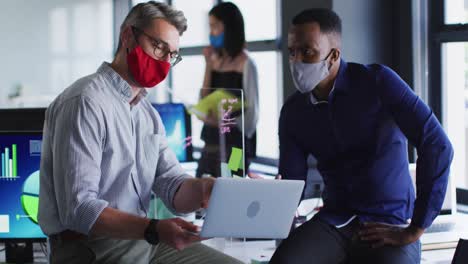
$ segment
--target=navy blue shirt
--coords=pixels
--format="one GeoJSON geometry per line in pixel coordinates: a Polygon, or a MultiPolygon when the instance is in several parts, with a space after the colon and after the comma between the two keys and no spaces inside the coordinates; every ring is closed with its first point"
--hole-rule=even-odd
{"type": "Polygon", "coordinates": [[[323,178],[325,185],[323,194],[324,206],[317,216],[334,225],[342,225],[355,214],[361,222],[373,221],[394,224],[407,224],[409,219],[417,226],[424,228],[428,227],[439,213],[445,196],[453,150],[451,144],[441,126],[431,110],[410,88],[398,75],[386,66],[348,63],[342,60],[334,88],[330,94],[327,103],[312,104],[309,94],[296,93],[289,98],[282,108],[279,125],[280,155],[279,173],[286,179],[294,179],[305,180],[307,173],[307,158],[310,153],[317,159],[317,167],[323,178]],[[409,173],[407,145],[407,139],[416,147],[418,156],[416,174],[417,200],[409,173]]]}

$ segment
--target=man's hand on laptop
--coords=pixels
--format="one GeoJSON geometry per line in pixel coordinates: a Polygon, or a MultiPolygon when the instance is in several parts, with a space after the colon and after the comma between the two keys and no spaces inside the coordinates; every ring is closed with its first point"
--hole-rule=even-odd
{"type": "Polygon", "coordinates": [[[212,177],[208,177],[200,179],[201,183],[201,186],[202,198],[200,207],[205,209],[208,207],[209,201],[214,184],[216,179],[212,177]]]}
{"type": "Polygon", "coordinates": [[[179,218],[170,218],[172,219],[159,220],[157,227],[157,231],[159,235],[159,240],[164,243],[177,250],[181,250],[185,248],[195,242],[198,242],[202,240],[198,235],[199,227],[191,223],[179,218]]]}
{"type": "Polygon", "coordinates": [[[406,228],[389,225],[381,223],[370,222],[364,223],[359,233],[360,240],[367,241],[371,244],[372,248],[377,248],[388,245],[389,246],[401,246],[405,245],[410,244],[418,240],[424,232],[424,229],[422,228],[410,225],[406,228]]]}

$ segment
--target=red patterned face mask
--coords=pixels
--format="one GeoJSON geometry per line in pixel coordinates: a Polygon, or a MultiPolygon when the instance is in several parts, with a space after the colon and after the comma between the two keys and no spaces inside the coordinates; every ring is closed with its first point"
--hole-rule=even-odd
{"type": "Polygon", "coordinates": [[[143,87],[148,88],[152,88],[164,80],[168,74],[171,65],[167,61],[157,60],[145,53],[141,46],[137,45],[132,51],[127,54],[127,61],[129,69],[135,81],[143,87]]]}

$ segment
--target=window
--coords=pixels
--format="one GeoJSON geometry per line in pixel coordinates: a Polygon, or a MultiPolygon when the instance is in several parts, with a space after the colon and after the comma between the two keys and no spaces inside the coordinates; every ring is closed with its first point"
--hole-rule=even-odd
{"type": "Polygon", "coordinates": [[[468,130],[468,19],[468,1],[462,0],[445,0],[443,1],[428,1],[429,7],[427,26],[428,24],[428,68],[427,81],[429,103],[437,116],[441,121],[454,148],[454,157],[451,169],[451,176],[456,187],[468,188],[468,168],[466,164],[466,159],[468,152],[467,136],[468,130]]]}
{"type": "Polygon", "coordinates": [[[448,24],[459,24],[459,23],[463,24],[468,22],[468,1],[464,0],[446,0],[445,3],[445,23],[448,24]]]}
{"type": "Polygon", "coordinates": [[[274,0],[261,1],[243,0],[235,0],[230,2],[232,2],[238,6],[243,15],[246,28],[246,37],[247,41],[252,41],[269,39],[273,39],[277,38],[278,34],[277,7],[278,2],[274,0]]]}
{"type": "Polygon", "coordinates": [[[172,73],[173,95],[172,99],[176,102],[182,102],[192,104],[198,103],[200,89],[203,85],[204,71],[205,60],[203,55],[194,55],[192,56],[184,56],[182,62],[172,69],[172,73]]]}
{"type": "Polygon", "coordinates": [[[465,184],[464,179],[468,179],[468,173],[466,159],[466,154],[468,150],[468,141],[466,137],[468,130],[468,52],[468,42],[453,42],[442,44],[442,81],[443,85],[442,104],[443,121],[445,128],[454,148],[455,156],[452,164],[451,173],[456,177],[456,181],[457,186],[461,186],[465,184]]]}
{"type": "Polygon", "coordinates": [[[281,105],[280,94],[272,91],[279,91],[281,88],[278,79],[271,76],[280,76],[281,73],[279,65],[281,65],[281,59],[278,52],[274,51],[265,51],[263,52],[254,52],[251,54],[257,66],[259,82],[259,110],[260,114],[257,129],[257,155],[261,157],[278,157],[279,155],[278,127],[279,113],[280,108],[277,106],[281,105]]]}
{"type": "Polygon", "coordinates": [[[208,37],[209,33],[208,22],[208,13],[215,3],[215,0],[199,0],[195,1],[191,0],[173,0],[172,3],[176,8],[183,11],[187,19],[188,23],[188,30],[186,31],[181,39],[181,47],[208,45],[208,37]]]}
{"type": "Polygon", "coordinates": [[[0,106],[5,107],[45,107],[64,89],[79,78],[94,72],[104,60],[108,61],[112,59],[113,35],[113,0],[107,0],[69,0],[67,1],[41,1],[39,10],[35,4],[23,2],[9,1],[3,2],[0,11],[0,31],[4,37],[0,43],[0,56],[3,61],[0,65],[0,70],[3,74],[0,80],[0,106]]]}

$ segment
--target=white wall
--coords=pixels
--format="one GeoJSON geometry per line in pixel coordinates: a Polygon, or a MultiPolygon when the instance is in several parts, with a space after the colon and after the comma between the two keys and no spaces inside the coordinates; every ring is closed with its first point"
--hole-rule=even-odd
{"type": "Polygon", "coordinates": [[[332,9],[342,18],[342,55],[345,60],[355,62],[366,64],[373,63],[382,63],[389,64],[392,51],[391,35],[392,33],[391,22],[391,10],[389,10],[387,1],[365,0],[334,0],[332,9]]]}

